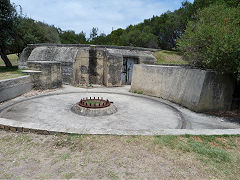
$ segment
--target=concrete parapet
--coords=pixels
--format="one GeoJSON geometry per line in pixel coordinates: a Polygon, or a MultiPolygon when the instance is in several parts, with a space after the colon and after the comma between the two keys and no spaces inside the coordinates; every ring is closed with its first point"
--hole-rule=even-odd
{"type": "Polygon", "coordinates": [[[12,99],[25,93],[30,91],[32,89],[32,85],[31,81],[30,76],[22,76],[24,77],[20,77],[11,79],[1,80],[0,83],[0,102],[6,101],[12,99]]]}
{"type": "Polygon", "coordinates": [[[147,95],[159,97],[176,103],[186,107],[197,112],[228,110],[231,108],[232,98],[233,93],[234,89],[234,81],[231,76],[213,71],[196,69],[192,69],[187,67],[173,66],[145,65],[140,64],[134,66],[132,83],[131,88],[132,91],[140,91],[147,95]]]}

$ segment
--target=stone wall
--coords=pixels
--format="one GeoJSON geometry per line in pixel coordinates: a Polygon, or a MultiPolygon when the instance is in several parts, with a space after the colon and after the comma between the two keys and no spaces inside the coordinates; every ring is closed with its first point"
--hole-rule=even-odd
{"type": "Polygon", "coordinates": [[[12,99],[25,93],[30,91],[32,89],[32,85],[30,76],[22,76],[24,77],[20,77],[11,79],[1,80],[0,83],[0,102],[6,101],[12,99]]]}
{"type": "Polygon", "coordinates": [[[168,100],[186,107],[197,112],[229,110],[231,107],[233,91],[234,91],[234,82],[232,77],[224,74],[212,71],[208,71],[197,69],[193,69],[185,67],[177,66],[144,65],[135,65],[133,72],[133,78],[131,88],[132,91],[141,91],[147,95],[156,96],[168,100]]]}

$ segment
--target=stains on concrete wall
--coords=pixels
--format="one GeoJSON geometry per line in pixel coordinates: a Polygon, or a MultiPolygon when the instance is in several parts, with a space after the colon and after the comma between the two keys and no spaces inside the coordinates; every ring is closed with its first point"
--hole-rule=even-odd
{"type": "Polygon", "coordinates": [[[105,83],[106,86],[121,86],[122,84],[122,73],[123,57],[119,55],[118,56],[116,55],[108,54],[105,66],[107,72],[106,73],[104,77],[106,78],[105,83]]]}
{"type": "Polygon", "coordinates": [[[234,87],[234,83],[233,78],[225,74],[218,73],[214,71],[208,71],[197,69],[193,69],[185,67],[177,66],[144,65],[134,65],[133,78],[131,88],[132,91],[142,91],[144,94],[163,98],[179,104],[197,112],[213,111],[228,110],[231,108],[232,98],[234,87]]]}
{"type": "Polygon", "coordinates": [[[97,84],[109,86],[121,86],[123,56],[134,57],[138,58],[140,62],[147,62],[152,63],[155,59],[150,50],[142,48],[133,48],[109,46],[98,46],[88,45],[84,46],[80,45],[49,45],[44,44],[40,45],[29,45],[29,52],[27,48],[22,54],[22,58],[19,59],[19,64],[26,64],[27,61],[55,61],[61,63],[61,67],[63,82],[65,84],[77,85],[82,84],[97,84]]]}
{"type": "Polygon", "coordinates": [[[31,76],[34,87],[34,89],[51,89],[58,88],[62,86],[62,79],[63,81],[62,74],[61,70],[62,72],[61,64],[60,62],[48,61],[29,61],[28,64],[28,66],[30,69],[39,71],[42,73],[37,73],[31,76]]]}
{"type": "Polygon", "coordinates": [[[93,84],[97,84],[97,75],[98,77],[97,68],[97,51],[95,47],[93,46],[94,47],[90,47],[89,52],[89,66],[88,70],[89,76],[89,83],[93,84]]]}

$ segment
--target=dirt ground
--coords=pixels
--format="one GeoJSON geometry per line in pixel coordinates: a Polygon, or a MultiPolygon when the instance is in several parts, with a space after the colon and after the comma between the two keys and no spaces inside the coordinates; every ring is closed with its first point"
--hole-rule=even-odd
{"type": "MultiPolygon", "coordinates": [[[[231,167],[231,170],[225,172],[218,168],[215,161],[208,160],[209,156],[200,155],[194,151],[185,151],[184,146],[174,146],[179,142],[187,142],[190,137],[175,137],[169,136],[161,137],[139,136],[108,136],[86,135],[40,135],[28,133],[16,133],[0,131],[0,179],[24,179],[28,178],[33,179],[70,179],[74,178],[93,179],[152,179],[202,179],[225,178],[229,177],[233,179],[240,177],[239,164],[240,158],[236,161],[225,161],[225,156],[221,159],[225,162],[217,162],[231,167]]],[[[230,152],[236,154],[240,146],[240,137],[233,137],[232,141],[237,145],[230,152]]],[[[201,138],[190,138],[196,142],[202,141],[201,138]]],[[[217,144],[213,143],[214,147],[217,144]]]]}

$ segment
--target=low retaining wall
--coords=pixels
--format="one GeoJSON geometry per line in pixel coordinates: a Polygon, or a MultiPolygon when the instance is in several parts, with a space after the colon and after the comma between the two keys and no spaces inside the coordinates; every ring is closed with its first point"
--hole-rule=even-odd
{"type": "Polygon", "coordinates": [[[12,99],[25,93],[30,91],[32,89],[32,85],[30,76],[22,76],[24,77],[20,77],[11,79],[1,80],[0,83],[0,102],[1,102],[12,99]]]}
{"type": "Polygon", "coordinates": [[[140,64],[134,66],[131,90],[143,93],[147,95],[156,96],[176,103],[186,107],[194,111],[199,112],[213,111],[228,110],[231,108],[233,91],[234,91],[234,82],[232,77],[224,74],[213,71],[208,71],[197,69],[192,69],[187,67],[175,66],[146,65],[145,65],[140,64]]]}

